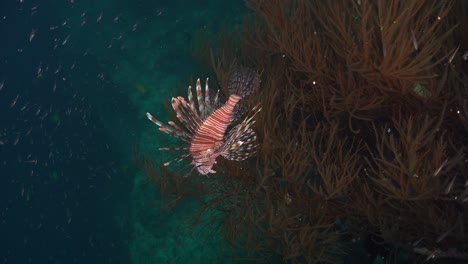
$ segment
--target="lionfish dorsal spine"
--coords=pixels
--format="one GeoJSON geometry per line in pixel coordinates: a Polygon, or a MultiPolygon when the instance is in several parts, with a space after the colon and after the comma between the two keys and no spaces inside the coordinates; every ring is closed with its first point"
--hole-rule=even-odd
{"type": "Polygon", "coordinates": [[[205,102],[204,100],[206,111],[210,109],[211,105],[210,98],[210,94],[208,82],[208,77],[205,82],[205,102]]]}
{"type": "Polygon", "coordinates": [[[214,99],[213,101],[213,105],[214,107],[218,105],[219,95],[220,90],[218,89],[214,99]]]}
{"type": "Polygon", "coordinates": [[[188,88],[188,99],[190,104],[191,110],[192,108],[195,112],[196,111],[194,98],[193,97],[192,88],[190,85],[188,88]]]}
{"type": "Polygon", "coordinates": [[[205,117],[204,112],[205,107],[203,95],[201,87],[200,79],[197,79],[196,88],[196,93],[198,102],[199,112],[202,119],[206,118],[205,117]]]}

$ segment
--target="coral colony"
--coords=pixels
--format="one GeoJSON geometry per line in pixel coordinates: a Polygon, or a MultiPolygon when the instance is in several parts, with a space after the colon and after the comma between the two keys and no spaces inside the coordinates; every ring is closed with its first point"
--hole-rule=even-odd
{"type": "MultiPolygon", "coordinates": [[[[237,39],[222,32],[213,54],[220,55],[205,67],[211,67],[222,88],[229,86],[229,99],[225,105],[217,108],[217,100],[211,101],[207,87],[203,98],[199,82],[197,86],[198,112],[189,88],[189,103],[180,97],[173,99],[173,107],[185,128],[178,128],[173,122],[167,127],[149,115],[162,131],[188,142],[187,152],[180,159],[191,156],[193,164],[202,175],[217,171],[216,177],[182,177],[187,171],[172,171],[164,166],[156,167],[150,159],[141,157],[141,164],[150,178],[170,200],[171,206],[188,197],[205,196],[195,224],[207,221],[234,245],[244,248],[260,261],[269,262],[278,257],[288,263],[343,263],[361,249],[361,263],[383,262],[414,263],[445,259],[459,263],[468,261],[468,158],[468,95],[466,63],[462,55],[467,49],[466,1],[315,1],[247,0],[247,5],[251,10],[237,39]],[[249,97],[248,103],[261,104],[261,113],[255,107],[242,123],[228,128],[237,101],[259,84],[253,73],[233,72],[229,66],[233,60],[262,71],[262,83],[260,89],[249,97]],[[256,135],[256,156],[242,162],[253,150],[256,135]],[[256,85],[241,85],[244,79],[256,85]],[[213,216],[208,221],[203,215],[213,216]]],[[[200,48],[198,58],[210,57],[205,48],[200,48]]],[[[206,38],[199,38],[195,47],[205,47],[206,38]]]]}

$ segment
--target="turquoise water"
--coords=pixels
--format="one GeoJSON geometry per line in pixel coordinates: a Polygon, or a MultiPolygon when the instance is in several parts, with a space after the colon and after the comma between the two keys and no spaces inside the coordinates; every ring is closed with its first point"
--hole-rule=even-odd
{"type": "Polygon", "coordinates": [[[191,43],[197,32],[208,32],[214,36],[225,19],[240,24],[240,16],[246,12],[242,1],[151,1],[105,0],[87,1],[73,0],[51,1],[9,0],[0,2],[0,32],[1,36],[0,63],[0,170],[2,178],[0,188],[0,263],[189,263],[226,262],[228,248],[217,234],[206,234],[201,227],[192,232],[187,228],[187,217],[194,213],[196,208],[190,203],[181,204],[175,212],[162,211],[157,188],[146,182],[146,176],[134,166],[133,151],[136,146],[145,146],[149,152],[154,148],[156,130],[146,118],[145,113],[149,111],[160,117],[165,115],[162,100],[169,102],[175,91],[182,91],[196,77],[208,77],[192,55],[191,43]]]}

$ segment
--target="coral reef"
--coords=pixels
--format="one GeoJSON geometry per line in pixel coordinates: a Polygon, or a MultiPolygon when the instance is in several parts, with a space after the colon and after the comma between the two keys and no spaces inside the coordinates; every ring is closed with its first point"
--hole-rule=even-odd
{"type": "MultiPolygon", "coordinates": [[[[138,160],[152,180],[170,200],[170,205],[189,197],[204,196],[205,200],[194,224],[200,224],[204,214],[212,211],[211,228],[219,227],[228,241],[249,251],[254,259],[268,261],[275,256],[292,263],[342,263],[351,254],[356,244],[365,247],[368,263],[378,257],[389,263],[439,261],[468,258],[468,172],[468,79],[460,54],[467,50],[466,4],[461,1],[367,1],[247,0],[246,4],[252,10],[237,38],[220,35],[216,50],[211,51],[211,61],[202,61],[212,70],[225,93],[227,78],[235,63],[259,69],[262,73],[260,91],[249,99],[252,105],[260,102],[263,108],[257,117],[258,152],[256,157],[239,163],[222,160],[214,167],[219,174],[208,178],[195,175],[184,179],[186,171],[172,172],[163,167],[157,169],[151,161],[140,156],[138,160]]],[[[210,50],[202,36],[193,47],[198,59],[209,56],[210,50]]]]}

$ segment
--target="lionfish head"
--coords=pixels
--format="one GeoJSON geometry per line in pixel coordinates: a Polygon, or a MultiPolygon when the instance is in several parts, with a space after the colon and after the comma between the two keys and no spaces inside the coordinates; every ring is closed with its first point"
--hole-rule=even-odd
{"type": "Polygon", "coordinates": [[[194,165],[198,172],[202,175],[206,175],[210,173],[215,173],[217,172],[212,169],[213,166],[216,162],[216,157],[214,156],[210,156],[205,158],[193,160],[191,164],[194,165]]]}
{"type": "Polygon", "coordinates": [[[147,112],[148,119],[159,126],[159,130],[185,142],[189,146],[172,148],[160,148],[160,150],[182,150],[186,151],[183,155],[163,165],[168,166],[174,161],[181,161],[188,157],[192,157],[192,164],[200,174],[205,175],[216,172],[212,169],[218,155],[226,159],[240,161],[252,156],[255,152],[255,143],[256,137],[253,127],[255,122],[254,117],[261,109],[258,105],[252,109],[242,122],[236,125],[232,124],[239,109],[237,105],[240,100],[252,93],[258,88],[260,81],[258,74],[253,69],[241,68],[232,73],[229,83],[230,96],[225,104],[219,103],[219,90],[211,101],[207,78],[204,92],[201,87],[200,79],[197,80],[196,89],[197,109],[191,86],[188,89],[188,100],[180,96],[172,99],[172,105],[181,126],[170,120],[166,126],[147,112]]]}

